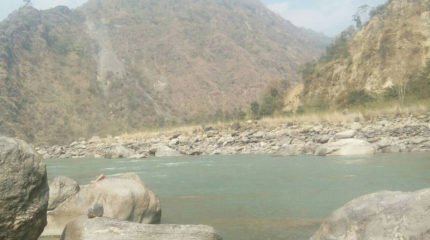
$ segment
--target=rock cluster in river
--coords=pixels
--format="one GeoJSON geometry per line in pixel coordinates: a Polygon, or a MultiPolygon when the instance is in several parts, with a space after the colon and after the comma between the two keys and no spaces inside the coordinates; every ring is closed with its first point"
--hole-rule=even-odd
{"type": "MultiPolygon", "coordinates": [[[[129,173],[116,177],[109,177],[95,183],[81,186],[78,192],[72,195],[54,209],[48,212],[48,223],[42,236],[60,236],[67,223],[80,216],[87,216],[90,210],[96,216],[103,216],[116,219],[122,221],[126,221],[149,224],[156,223],[160,223],[161,217],[161,208],[159,199],[155,193],[145,185],[139,177],[133,173],[129,173]]],[[[67,181],[63,188],[70,189],[74,188],[75,184],[71,181],[67,181]]],[[[54,180],[53,183],[59,182],[54,180]]]]}
{"type": "Polygon", "coordinates": [[[143,158],[151,156],[205,155],[259,154],[292,155],[306,154],[323,155],[343,155],[376,153],[411,152],[430,151],[430,113],[418,116],[401,116],[379,117],[372,120],[362,121],[358,119],[354,122],[309,122],[287,121],[276,126],[264,126],[264,123],[252,122],[243,123],[217,129],[209,127],[194,130],[192,134],[180,133],[168,135],[161,134],[157,136],[148,138],[142,137],[129,138],[117,137],[104,138],[94,137],[87,141],[77,141],[65,146],[37,147],[38,152],[46,158],[82,158],[86,157],[107,158],[143,158]],[[357,147],[361,148],[357,151],[348,151],[357,147]]]}

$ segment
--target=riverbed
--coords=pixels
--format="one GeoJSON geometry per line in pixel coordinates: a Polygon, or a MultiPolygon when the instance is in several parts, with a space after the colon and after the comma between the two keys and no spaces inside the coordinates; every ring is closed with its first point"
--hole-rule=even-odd
{"type": "Polygon", "coordinates": [[[146,184],[157,193],[161,201],[163,213],[162,223],[188,224],[205,224],[214,226],[225,240],[297,240],[308,239],[317,229],[322,220],[333,211],[352,199],[362,195],[382,190],[411,191],[430,187],[430,153],[409,153],[405,154],[381,154],[369,156],[339,157],[298,156],[280,157],[265,155],[209,156],[135,159],[71,159],[47,160],[49,179],[59,175],[64,175],[72,178],[84,185],[102,173],[112,177],[128,172],[136,172],[146,184]]]}

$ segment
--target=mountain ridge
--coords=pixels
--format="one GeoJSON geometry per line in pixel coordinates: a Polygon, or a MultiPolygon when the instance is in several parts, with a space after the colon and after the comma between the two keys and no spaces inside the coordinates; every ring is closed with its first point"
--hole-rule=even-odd
{"type": "Polygon", "coordinates": [[[117,134],[165,121],[184,122],[210,114],[217,110],[230,111],[247,107],[251,101],[259,97],[268,83],[272,81],[286,81],[293,84],[301,80],[298,72],[300,65],[318,56],[322,52],[320,40],[266,9],[259,1],[229,0],[208,1],[204,0],[159,1],[151,0],[91,0],[77,9],[71,10],[64,6],[42,11],[26,7],[15,12],[0,24],[0,87],[2,85],[0,111],[7,113],[0,116],[0,132],[44,145],[97,135],[117,134]]]}
{"type": "MultiPolygon", "coordinates": [[[[302,105],[317,105],[322,102],[330,106],[345,106],[356,103],[363,104],[372,99],[394,96],[402,101],[407,91],[411,95],[417,92],[418,85],[424,84],[425,79],[419,79],[422,72],[424,75],[430,59],[430,1],[426,0],[392,0],[374,10],[370,21],[357,31],[347,30],[336,41],[319,62],[308,65],[304,75],[304,88],[301,94],[302,105]]],[[[416,98],[429,97],[427,93],[416,98]]]]}

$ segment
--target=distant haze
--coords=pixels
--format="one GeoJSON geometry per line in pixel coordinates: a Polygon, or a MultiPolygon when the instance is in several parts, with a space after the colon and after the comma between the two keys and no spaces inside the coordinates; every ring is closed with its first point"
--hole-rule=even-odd
{"type": "MultiPolygon", "coordinates": [[[[306,28],[332,36],[337,34],[352,24],[352,16],[358,7],[367,4],[371,6],[376,6],[384,3],[387,0],[262,0],[263,3],[270,9],[286,19],[291,21],[295,25],[306,28]]],[[[86,0],[33,0],[33,7],[40,9],[47,9],[59,5],[65,5],[74,8],[86,2],[86,0]]],[[[23,1],[11,0],[1,0],[0,5],[0,20],[6,18],[8,14],[23,5],[23,1]]]]}
{"type": "Polygon", "coordinates": [[[266,4],[268,8],[277,13],[284,18],[289,20],[294,24],[300,27],[303,27],[311,29],[315,31],[323,33],[329,36],[333,36],[338,34],[352,24],[352,17],[360,6],[362,6],[366,4],[372,7],[377,6],[386,2],[386,0],[264,0],[263,2],[266,4]]]}

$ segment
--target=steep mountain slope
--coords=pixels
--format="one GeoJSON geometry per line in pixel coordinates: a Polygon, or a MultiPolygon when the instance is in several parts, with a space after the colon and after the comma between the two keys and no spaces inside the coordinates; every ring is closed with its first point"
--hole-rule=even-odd
{"type": "Polygon", "coordinates": [[[332,104],[342,104],[349,99],[354,98],[354,94],[360,95],[360,89],[372,94],[381,94],[391,88],[404,87],[420,74],[427,65],[430,58],[430,0],[391,0],[373,12],[373,18],[361,29],[355,33],[345,32],[315,66],[309,66],[305,72],[304,87],[301,100],[306,104],[314,104],[325,102],[332,104]]]}
{"type": "Polygon", "coordinates": [[[82,17],[66,8],[57,8],[52,10],[41,12],[31,8],[25,8],[15,13],[6,21],[2,22],[0,30],[0,133],[15,136],[31,141],[37,138],[44,138],[59,139],[78,136],[90,130],[92,125],[98,125],[97,121],[101,121],[109,117],[103,112],[96,109],[106,109],[106,104],[95,94],[97,87],[93,80],[96,76],[95,63],[91,56],[91,41],[86,35],[77,33],[85,32],[82,17]]]}
{"type": "Polygon", "coordinates": [[[92,0],[75,11],[61,6],[44,12],[30,8],[22,8],[0,24],[0,132],[40,143],[52,143],[68,141],[81,136],[86,137],[96,134],[114,134],[164,120],[184,121],[222,109],[227,111],[246,106],[260,95],[270,81],[287,81],[291,83],[299,80],[298,70],[300,65],[318,56],[321,51],[321,42],[317,35],[296,27],[269,11],[257,0],[92,0]]]}

